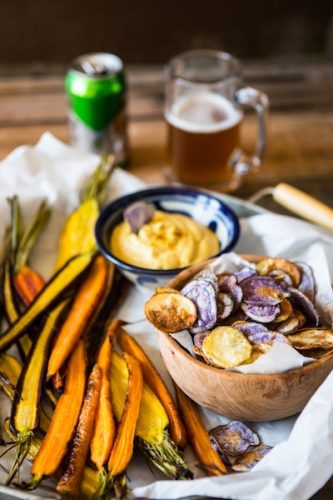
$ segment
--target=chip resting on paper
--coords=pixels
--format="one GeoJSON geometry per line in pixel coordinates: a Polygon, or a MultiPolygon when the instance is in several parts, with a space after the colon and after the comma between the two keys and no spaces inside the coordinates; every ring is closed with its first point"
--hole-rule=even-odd
{"type": "Polygon", "coordinates": [[[264,445],[260,445],[252,450],[242,455],[238,456],[232,464],[231,467],[234,472],[245,472],[250,470],[263,458],[271,451],[272,447],[264,445]]]}
{"type": "Polygon", "coordinates": [[[247,339],[245,335],[235,328],[231,327],[218,327],[206,336],[202,345],[202,352],[206,362],[214,366],[222,368],[233,368],[240,365],[251,357],[252,350],[251,344],[247,339]]]}
{"type": "Polygon", "coordinates": [[[197,313],[195,304],[189,299],[177,291],[171,292],[155,293],[145,304],[145,314],[148,320],[158,329],[167,333],[173,333],[190,328],[193,326],[197,319],[197,313]]]}
{"type": "Polygon", "coordinates": [[[218,447],[223,455],[230,457],[236,457],[243,454],[254,447],[260,445],[260,438],[251,428],[241,421],[232,421],[225,425],[221,425],[211,430],[209,433],[211,439],[218,447]]]}
{"type": "Polygon", "coordinates": [[[333,330],[329,329],[304,329],[297,333],[288,336],[288,338],[291,343],[293,347],[299,350],[307,350],[316,348],[327,349],[333,349],[333,330]]]}

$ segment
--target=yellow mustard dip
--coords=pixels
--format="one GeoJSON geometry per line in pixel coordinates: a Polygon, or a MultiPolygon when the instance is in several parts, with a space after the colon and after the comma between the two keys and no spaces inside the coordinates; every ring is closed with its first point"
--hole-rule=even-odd
{"type": "Polygon", "coordinates": [[[219,243],[215,234],[209,229],[187,216],[159,211],[155,211],[149,223],[143,225],[137,234],[132,232],[129,224],[125,221],[116,226],[111,236],[111,251],[118,258],[129,264],[144,268],[165,270],[187,266],[206,259],[212,256],[219,251],[219,243]]]}

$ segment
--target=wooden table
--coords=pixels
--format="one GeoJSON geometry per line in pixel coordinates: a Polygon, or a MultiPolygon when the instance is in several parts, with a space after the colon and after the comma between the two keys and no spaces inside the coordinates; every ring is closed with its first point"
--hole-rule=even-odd
{"type": "MultiPolygon", "coordinates": [[[[260,173],[248,176],[240,190],[235,194],[245,199],[264,186],[272,186],[281,181],[288,182],[310,193],[326,203],[332,205],[333,175],[333,65],[324,62],[308,64],[247,66],[245,74],[247,84],[258,87],[269,95],[271,103],[268,140],[268,153],[260,173]]],[[[53,77],[11,76],[0,81],[0,160],[20,144],[34,144],[46,129],[62,140],[69,141],[66,114],[66,103],[63,87],[63,77],[53,77]]],[[[148,182],[163,182],[162,170],[165,163],[165,126],[162,115],[163,97],[163,76],[160,68],[129,68],[129,131],[132,161],[129,170],[148,182]]],[[[243,145],[251,152],[256,134],[256,117],[249,115],[243,128],[243,145]]],[[[327,500],[333,498],[333,480],[313,497],[318,500],[327,500]]],[[[283,212],[272,200],[268,199],[263,202],[267,208],[283,212]]]]}

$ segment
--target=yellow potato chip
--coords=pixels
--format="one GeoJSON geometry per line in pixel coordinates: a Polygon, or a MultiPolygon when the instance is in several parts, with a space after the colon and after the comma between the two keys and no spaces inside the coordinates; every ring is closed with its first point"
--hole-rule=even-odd
{"type": "Polygon", "coordinates": [[[197,318],[197,312],[195,304],[189,299],[176,291],[168,292],[156,293],[146,302],[144,310],[147,320],[151,323],[158,329],[166,333],[172,333],[192,327],[197,318]]]}
{"type": "Polygon", "coordinates": [[[306,329],[294,334],[288,335],[288,338],[291,343],[293,347],[299,350],[308,350],[318,348],[325,349],[325,350],[333,348],[333,330],[329,329],[306,329]]]}
{"type": "Polygon", "coordinates": [[[252,351],[252,346],[244,334],[235,328],[223,326],[214,329],[203,341],[202,350],[206,362],[214,366],[222,368],[233,368],[240,365],[250,358],[252,351]]]}
{"type": "Polygon", "coordinates": [[[278,317],[274,320],[274,323],[278,322],[282,322],[287,320],[291,315],[293,313],[293,309],[291,304],[289,300],[285,299],[279,304],[280,308],[280,313],[278,317]]]}
{"type": "Polygon", "coordinates": [[[300,271],[296,265],[289,261],[285,259],[279,258],[267,258],[258,262],[257,266],[257,272],[261,275],[266,275],[273,271],[278,270],[283,271],[289,275],[294,285],[296,286],[300,283],[301,275],[300,271]]]}

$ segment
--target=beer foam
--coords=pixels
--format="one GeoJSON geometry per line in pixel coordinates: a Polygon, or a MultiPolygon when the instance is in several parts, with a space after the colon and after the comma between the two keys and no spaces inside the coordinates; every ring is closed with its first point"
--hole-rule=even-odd
{"type": "Polygon", "coordinates": [[[176,128],[189,132],[202,133],[207,133],[218,132],[232,127],[238,124],[243,119],[243,114],[240,110],[236,109],[230,101],[223,96],[206,91],[191,93],[176,100],[169,111],[165,113],[165,117],[168,122],[176,128]]]}

